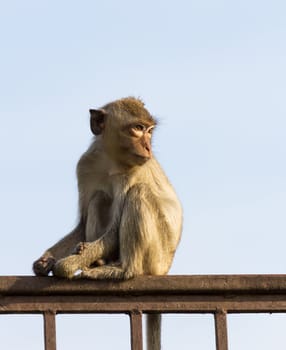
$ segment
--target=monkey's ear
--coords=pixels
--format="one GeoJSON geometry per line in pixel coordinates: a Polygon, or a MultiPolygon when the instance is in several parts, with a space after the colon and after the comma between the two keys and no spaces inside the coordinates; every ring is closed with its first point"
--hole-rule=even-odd
{"type": "Polygon", "coordinates": [[[90,126],[91,130],[94,135],[100,135],[104,129],[105,119],[107,112],[103,109],[94,110],[96,109],[91,109],[89,110],[90,114],[90,126]]]}

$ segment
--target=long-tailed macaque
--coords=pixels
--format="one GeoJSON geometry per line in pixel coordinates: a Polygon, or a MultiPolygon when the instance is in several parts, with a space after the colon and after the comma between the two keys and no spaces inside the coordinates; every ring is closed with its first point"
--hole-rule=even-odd
{"type": "MultiPolygon", "coordinates": [[[[152,153],[151,146],[152,135],[156,122],[140,100],[129,97],[112,102],[97,110],[90,110],[90,125],[95,138],[88,150],[83,154],[77,166],[80,218],[77,227],[69,234],[45,252],[33,265],[34,274],[45,277],[51,270],[55,276],[69,278],[111,279],[116,280],[129,279],[138,275],[163,275],[168,273],[181,235],[182,225],[182,211],[180,203],[172,187],[152,153]]],[[[148,350],[160,350],[160,315],[149,315],[147,320],[148,350]]]]}

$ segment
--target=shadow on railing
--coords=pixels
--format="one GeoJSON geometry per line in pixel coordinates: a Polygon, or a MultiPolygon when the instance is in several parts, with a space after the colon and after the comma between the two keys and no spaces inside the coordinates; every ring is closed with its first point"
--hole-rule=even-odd
{"type": "Polygon", "coordinates": [[[194,276],[146,276],[138,277],[132,280],[121,282],[80,280],[70,281],[49,277],[0,277],[0,314],[42,313],[44,317],[45,350],[56,350],[56,315],[67,313],[124,313],[130,316],[131,344],[132,350],[142,350],[142,313],[209,313],[214,315],[217,350],[227,350],[228,346],[227,337],[227,313],[263,313],[286,312],[286,275],[196,275],[194,276]]]}

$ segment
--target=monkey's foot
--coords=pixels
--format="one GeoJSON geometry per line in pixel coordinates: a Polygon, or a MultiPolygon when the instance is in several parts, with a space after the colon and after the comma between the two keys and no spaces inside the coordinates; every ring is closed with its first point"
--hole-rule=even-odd
{"type": "Polygon", "coordinates": [[[108,277],[105,271],[105,269],[103,270],[100,266],[98,267],[92,267],[90,268],[86,267],[83,269],[82,270],[78,277],[81,278],[94,279],[98,280],[111,278],[109,277],[108,277]]]}
{"type": "Polygon", "coordinates": [[[86,268],[82,269],[82,271],[79,276],[81,278],[94,279],[98,279],[99,275],[100,275],[100,271],[98,271],[98,268],[86,268]]]}
{"type": "Polygon", "coordinates": [[[80,273],[79,278],[93,279],[102,280],[126,280],[134,277],[134,274],[131,273],[125,270],[121,267],[121,264],[114,264],[110,265],[106,265],[98,267],[92,268],[86,268],[82,269],[82,272],[80,273]]]}
{"type": "Polygon", "coordinates": [[[74,278],[77,271],[82,269],[82,264],[81,260],[78,255],[71,255],[67,257],[62,259],[61,259],[57,262],[53,268],[53,274],[58,277],[61,277],[70,279],[74,278]]]}

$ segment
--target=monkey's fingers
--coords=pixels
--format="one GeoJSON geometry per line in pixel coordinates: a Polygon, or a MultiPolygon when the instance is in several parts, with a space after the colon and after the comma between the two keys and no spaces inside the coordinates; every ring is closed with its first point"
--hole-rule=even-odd
{"type": "Polygon", "coordinates": [[[47,276],[52,269],[54,265],[56,260],[51,256],[47,257],[44,256],[34,262],[33,266],[33,270],[36,276],[47,276]]]}
{"type": "Polygon", "coordinates": [[[75,254],[81,255],[88,246],[91,243],[85,242],[80,242],[76,247],[74,251],[74,255],[75,254]]]}

